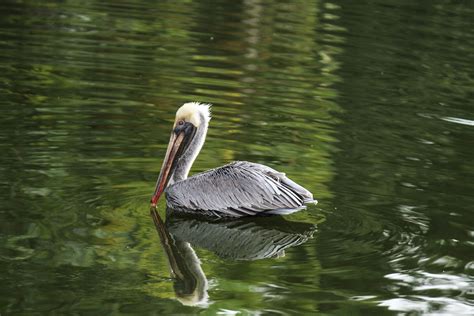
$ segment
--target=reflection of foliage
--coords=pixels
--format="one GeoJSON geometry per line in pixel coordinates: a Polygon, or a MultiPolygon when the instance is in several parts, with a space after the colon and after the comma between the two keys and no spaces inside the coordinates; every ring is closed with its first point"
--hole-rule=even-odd
{"type": "Polygon", "coordinates": [[[379,5],[364,6],[362,12],[360,3],[346,3],[341,12],[340,26],[353,31],[346,36],[347,50],[337,57],[344,65],[343,81],[335,86],[341,91],[339,103],[347,112],[338,115],[341,119],[337,147],[342,150],[333,155],[338,172],[331,185],[332,192],[337,192],[334,205],[339,211],[329,216],[320,235],[321,244],[327,245],[320,262],[325,266],[332,266],[345,272],[322,277],[325,283],[344,283],[342,296],[365,295],[369,296],[381,293],[382,299],[402,296],[411,308],[425,306],[427,312],[435,311],[442,313],[446,297],[458,296],[460,310],[468,296],[464,294],[462,282],[468,282],[465,265],[472,261],[472,239],[468,235],[474,224],[472,215],[473,165],[467,157],[472,156],[472,130],[442,121],[445,116],[468,117],[472,114],[466,111],[466,101],[472,94],[472,68],[467,67],[464,50],[473,48],[472,41],[466,46],[467,37],[464,31],[473,27],[472,9],[444,2],[436,5],[417,2],[401,4],[397,1],[388,1],[383,4],[391,7],[390,12],[379,5]],[[455,281],[450,285],[453,290],[442,290],[450,276],[455,281]],[[416,284],[430,285],[430,290],[414,289],[416,284]],[[361,13],[357,20],[350,19],[356,11],[361,13]]]}

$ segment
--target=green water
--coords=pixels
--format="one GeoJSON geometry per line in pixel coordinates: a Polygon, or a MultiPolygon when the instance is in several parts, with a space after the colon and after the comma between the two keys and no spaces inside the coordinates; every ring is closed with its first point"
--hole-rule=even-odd
{"type": "Polygon", "coordinates": [[[0,6],[0,314],[222,314],[233,315],[290,314],[389,315],[397,313],[463,315],[474,315],[474,31],[474,4],[470,1],[256,1],[58,1],[1,1],[0,6]],[[176,243],[193,265],[200,294],[193,304],[180,298],[184,283],[170,273],[169,259],[150,216],[148,206],[177,108],[188,100],[213,103],[213,116],[207,141],[191,172],[198,172],[240,159],[266,164],[285,173],[313,192],[320,204],[283,219],[229,223],[166,219],[163,200],[158,209],[176,243]],[[225,236],[249,236],[255,245],[272,245],[290,235],[300,238],[292,245],[267,258],[249,250],[251,243],[238,246],[225,236]]]}

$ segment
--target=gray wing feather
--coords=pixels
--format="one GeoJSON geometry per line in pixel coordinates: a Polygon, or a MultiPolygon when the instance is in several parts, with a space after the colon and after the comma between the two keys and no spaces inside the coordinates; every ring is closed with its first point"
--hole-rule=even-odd
{"type": "Polygon", "coordinates": [[[242,161],[239,161],[195,175],[185,180],[175,183],[166,189],[167,205],[174,209],[192,211],[190,212],[200,211],[211,215],[236,217],[260,214],[288,214],[302,209],[306,203],[314,201],[311,193],[288,178],[284,174],[264,165],[242,161]]]}

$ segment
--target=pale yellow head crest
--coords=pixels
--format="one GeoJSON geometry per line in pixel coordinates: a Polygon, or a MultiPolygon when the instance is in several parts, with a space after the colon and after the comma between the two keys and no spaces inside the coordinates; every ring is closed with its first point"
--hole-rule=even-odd
{"type": "Polygon", "coordinates": [[[207,104],[196,102],[190,102],[186,103],[179,108],[176,114],[175,124],[181,120],[192,123],[194,126],[198,127],[202,124],[207,124],[211,118],[211,111],[210,113],[211,104],[207,104]]]}

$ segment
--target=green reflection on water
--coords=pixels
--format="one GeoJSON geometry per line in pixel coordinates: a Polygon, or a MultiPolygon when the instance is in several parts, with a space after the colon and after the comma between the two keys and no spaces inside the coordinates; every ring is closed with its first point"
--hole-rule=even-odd
{"type": "Polygon", "coordinates": [[[0,311],[8,314],[16,312],[185,313],[238,311],[248,315],[256,312],[377,314],[401,311],[469,313],[472,300],[473,267],[472,164],[472,50],[472,6],[467,3],[398,1],[361,3],[302,1],[284,3],[251,1],[237,2],[187,2],[176,3],[68,1],[62,3],[9,1],[0,3],[0,110],[0,199],[0,280],[0,311]],[[213,250],[193,245],[209,285],[207,306],[183,306],[176,298],[166,256],[161,247],[147,208],[177,106],[189,100],[214,103],[213,116],[207,142],[192,171],[199,172],[235,160],[248,160],[273,166],[312,191],[321,204],[286,219],[318,226],[311,240],[285,250],[285,257],[238,262],[218,256],[213,250]]]}

